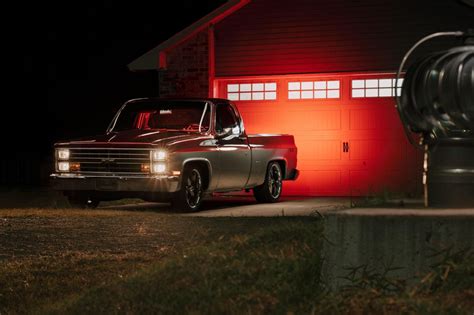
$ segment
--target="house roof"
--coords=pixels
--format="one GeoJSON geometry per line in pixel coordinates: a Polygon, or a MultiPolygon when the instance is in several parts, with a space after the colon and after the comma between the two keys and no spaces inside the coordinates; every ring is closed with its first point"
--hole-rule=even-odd
{"type": "Polygon", "coordinates": [[[203,30],[210,25],[218,22],[250,2],[250,0],[229,0],[229,1],[215,10],[189,26],[184,29],[159,45],[133,61],[128,66],[129,70],[134,71],[138,71],[155,70],[159,68],[159,63],[160,53],[164,52],[180,44],[199,32],[203,30]]]}

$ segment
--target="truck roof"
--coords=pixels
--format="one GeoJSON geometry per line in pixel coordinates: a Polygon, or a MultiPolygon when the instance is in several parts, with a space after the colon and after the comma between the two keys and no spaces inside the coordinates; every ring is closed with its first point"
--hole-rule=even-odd
{"type": "Polygon", "coordinates": [[[218,98],[209,98],[189,97],[145,97],[143,98],[129,99],[128,102],[133,102],[146,101],[150,100],[151,101],[165,101],[169,100],[174,101],[201,101],[222,102],[229,102],[229,100],[228,99],[218,98]]]}

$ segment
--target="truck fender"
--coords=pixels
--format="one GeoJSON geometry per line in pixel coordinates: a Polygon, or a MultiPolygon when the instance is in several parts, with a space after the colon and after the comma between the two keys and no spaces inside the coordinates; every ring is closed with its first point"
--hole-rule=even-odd
{"type": "MultiPolygon", "coordinates": [[[[199,162],[203,162],[207,165],[209,173],[209,177],[208,180],[209,180],[207,189],[209,190],[211,186],[212,181],[212,177],[213,171],[211,164],[209,160],[205,158],[188,158],[184,160],[183,160],[181,168],[181,174],[183,174],[184,170],[184,169],[188,163],[199,162]]],[[[181,181],[179,181],[178,186],[178,190],[182,189],[181,188],[181,181]]]]}
{"type": "Polygon", "coordinates": [[[268,168],[268,164],[272,162],[277,162],[280,164],[282,172],[283,172],[283,179],[286,179],[288,172],[288,168],[287,170],[288,164],[287,159],[283,157],[276,157],[269,161],[268,162],[267,166],[268,168]]]}

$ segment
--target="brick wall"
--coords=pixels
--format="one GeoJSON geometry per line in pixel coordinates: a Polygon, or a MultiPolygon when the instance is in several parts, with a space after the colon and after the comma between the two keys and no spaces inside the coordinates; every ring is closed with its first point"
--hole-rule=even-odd
{"type": "Polygon", "coordinates": [[[171,50],[167,55],[167,69],[160,72],[159,81],[159,89],[160,97],[208,97],[208,37],[207,30],[199,33],[191,39],[186,41],[182,44],[171,50]]]}

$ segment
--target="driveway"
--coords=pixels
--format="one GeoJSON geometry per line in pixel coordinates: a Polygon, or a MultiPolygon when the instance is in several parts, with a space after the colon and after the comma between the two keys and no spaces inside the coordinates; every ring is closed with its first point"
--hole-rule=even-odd
{"type": "MultiPolygon", "coordinates": [[[[350,206],[350,198],[324,197],[311,198],[305,197],[290,197],[282,198],[281,202],[269,204],[258,204],[253,197],[241,196],[220,196],[204,201],[202,211],[195,213],[182,214],[184,216],[217,217],[241,217],[246,216],[250,217],[259,216],[263,217],[280,216],[300,216],[317,215],[326,211],[346,209],[350,206]]],[[[154,211],[173,214],[175,214],[168,203],[140,203],[140,204],[100,207],[104,209],[110,208],[124,210],[154,211]]]]}

